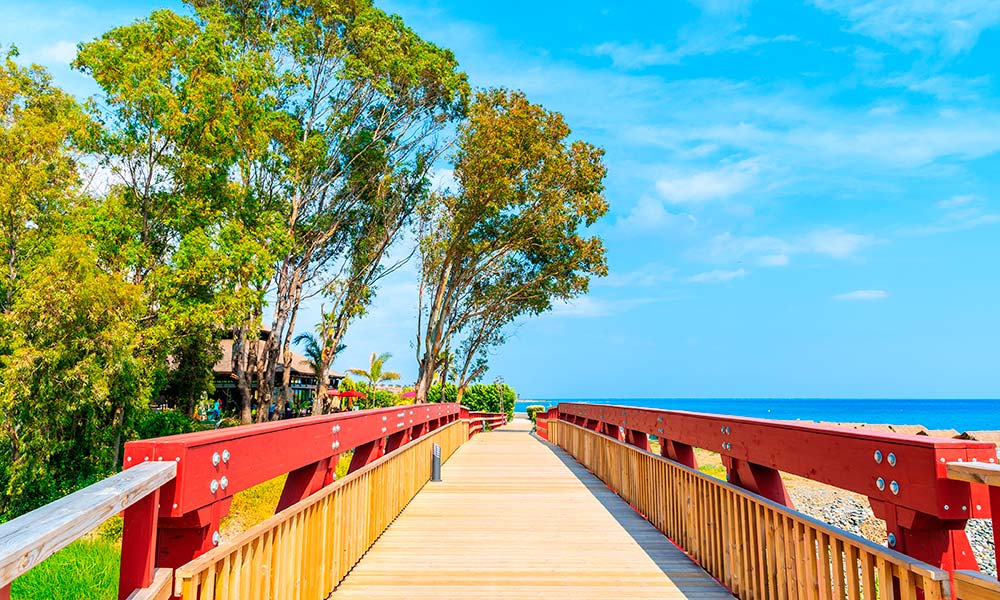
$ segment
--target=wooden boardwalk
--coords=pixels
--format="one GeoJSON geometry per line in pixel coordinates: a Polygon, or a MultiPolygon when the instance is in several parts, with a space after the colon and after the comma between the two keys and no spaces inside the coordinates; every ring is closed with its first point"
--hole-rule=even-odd
{"type": "Polygon", "coordinates": [[[443,466],[442,483],[428,483],[355,567],[331,597],[335,600],[379,598],[445,599],[452,598],[543,598],[716,599],[733,597],[593,475],[563,451],[530,435],[530,421],[515,421],[502,429],[472,438],[443,466]]]}

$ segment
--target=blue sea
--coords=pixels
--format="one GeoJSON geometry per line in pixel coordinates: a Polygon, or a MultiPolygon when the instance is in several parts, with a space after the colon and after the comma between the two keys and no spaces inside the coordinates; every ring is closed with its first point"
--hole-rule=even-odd
{"type": "Polygon", "coordinates": [[[764,399],[720,398],[704,399],[662,398],[620,399],[548,399],[517,402],[515,410],[522,413],[529,404],[552,406],[561,402],[579,402],[665,409],[787,420],[803,420],[837,422],[854,422],[920,425],[930,429],[954,429],[960,432],[974,430],[1000,430],[1000,399],[764,399]]]}

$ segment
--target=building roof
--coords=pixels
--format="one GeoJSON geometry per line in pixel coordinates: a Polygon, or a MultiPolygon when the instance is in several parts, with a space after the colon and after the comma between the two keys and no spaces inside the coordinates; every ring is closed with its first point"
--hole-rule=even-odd
{"type": "MultiPolygon", "coordinates": [[[[233,372],[232,363],[233,343],[233,339],[225,339],[220,341],[221,358],[213,365],[213,370],[216,374],[230,376],[233,372]]],[[[313,376],[313,371],[309,359],[299,353],[292,351],[292,362],[291,367],[293,373],[309,376],[313,376]]],[[[343,378],[344,375],[330,369],[329,375],[336,378],[343,378]]],[[[284,365],[279,363],[277,367],[277,372],[283,372],[284,365]]],[[[264,343],[262,340],[257,340],[258,348],[262,348],[264,343]]]]}

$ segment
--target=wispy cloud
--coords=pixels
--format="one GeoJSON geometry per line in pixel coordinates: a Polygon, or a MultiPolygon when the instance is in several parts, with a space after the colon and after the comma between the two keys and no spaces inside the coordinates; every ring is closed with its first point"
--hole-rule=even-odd
{"type": "Polygon", "coordinates": [[[928,235],[941,234],[967,230],[987,225],[1000,223],[1000,213],[990,211],[987,200],[981,196],[965,194],[955,196],[939,201],[934,205],[940,210],[940,216],[932,223],[925,225],[906,227],[901,230],[901,235],[928,235]]]}
{"type": "Polygon", "coordinates": [[[604,298],[588,295],[554,303],[551,313],[552,317],[577,318],[589,318],[606,317],[638,306],[673,300],[671,296],[631,298],[604,298]]]}
{"type": "Polygon", "coordinates": [[[695,251],[692,257],[711,262],[726,262],[749,261],[761,266],[779,267],[789,265],[792,256],[802,254],[820,255],[836,259],[845,259],[854,255],[864,248],[877,242],[873,236],[847,231],[839,228],[825,227],[813,230],[801,235],[785,238],[770,236],[738,236],[728,232],[716,235],[705,245],[695,251]]]}
{"type": "Polygon", "coordinates": [[[756,182],[760,167],[760,159],[748,159],[731,164],[727,164],[715,169],[663,178],[656,182],[656,189],[667,202],[675,204],[690,203],[697,203],[728,198],[749,188],[756,182]]]}
{"type": "Polygon", "coordinates": [[[917,50],[953,55],[969,50],[976,44],[982,32],[1000,23],[1000,4],[993,0],[814,0],[814,4],[822,9],[835,12],[847,20],[852,31],[896,46],[904,50],[917,50]]]}
{"type": "Polygon", "coordinates": [[[668,231],[691,230],[697,226],[697,219],[689,213],[671,211],[666,209],[663,201],[649,196],[641,196],[638,202],[632,208],[628,214],[616,220],[616,226],[628,231],[668,231]]]}
{"type": "Polygon", "coordinates": [[[743,278],[749,274],[748,270],[741,268],[734,270],[714,270],[697,274],[689,277],[685,280],[691,283],[721,283],[743,278]]]}
{"type": "Polygon", "coordinates": [[[889,293],[884,290],[864,289],[835,295],[833,299],[850,301],[865,300],[881,300],[889,297],[889,293]]]}
{"type": "Polygon", "coordinates": [[[40,50],[40,54],[43,58],[53,62],[67,64],[71,63],[75,59],[77,52],[77,47],[75,43],[65,40],[61,40],[44,47],[40,50]]]}

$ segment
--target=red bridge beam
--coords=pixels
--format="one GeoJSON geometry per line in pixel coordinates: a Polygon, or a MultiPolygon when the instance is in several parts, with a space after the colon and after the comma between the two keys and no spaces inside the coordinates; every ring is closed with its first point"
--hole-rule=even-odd
{"type": "Polygon", "coordinates": [[[792,506],[778,471],[794,474],[867,496],[876,516],[885,520],[892,548],[946,569],[978,569],[964,530],[968,518],[990,518],[987,487],[947,479],[946,462],[997,463],[996,445],[989,443],[867,431],[792,422],[677,411],[576,403],[559,403],[557,417],[642,447],[648,434],[660,438],[662,455],[695,468],[693,447],[721,453],[730,482],[778,502],[792,506]]]}
{"type": "MultiPolygon", "coordinates": [[[[158,511],[152,502],[142,510],[126,511],[123,538],[132,541],[144,535],[156,549],[155,566],[176,568],[217,545],[220,520],[227,514],[234,494],[284,474],[289,473],[277,510],[299,501],[332,482],[340,453],[356,449],[349,470],[354,471],[394,448],[459,418],[460,406],[454,403],[410,405],[287,420],[129,442],[125,447],[125,469],[153,461],[174,461],[177,465],[177,477],[160,490],[158,511]]],[[[130,571],[148,566],[142,561],[123,561],[122,581],[142,580],[146,575],[130,571]]]]}

